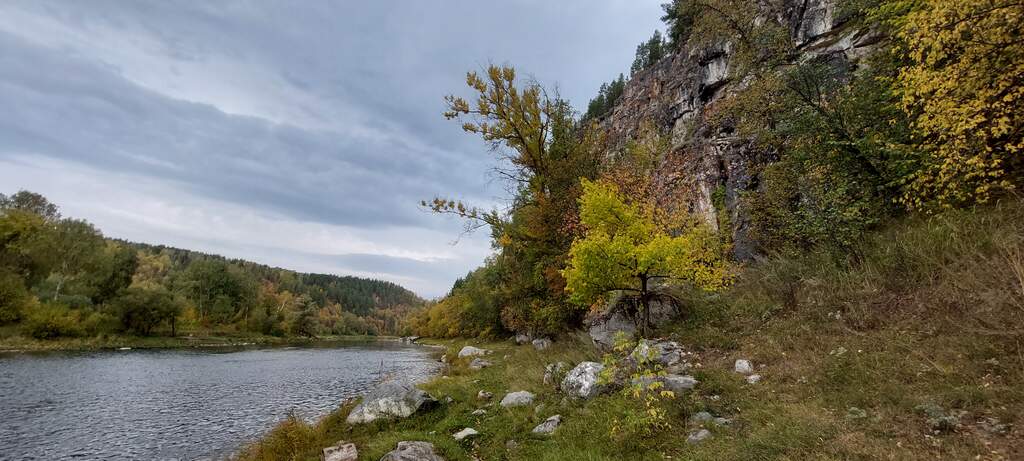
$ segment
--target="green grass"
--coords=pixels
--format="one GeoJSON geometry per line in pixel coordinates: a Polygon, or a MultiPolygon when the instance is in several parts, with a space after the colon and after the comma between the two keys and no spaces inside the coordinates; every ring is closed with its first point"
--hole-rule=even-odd
{"type": "Polygon", "coordinates": [[[451,396],[454,402],[404,420],[356,427],[345,424],[348,405],[313,426],[290,419],[239,455],[242,460],[317,459],[322,448],[344,439],[358,444],[361,459],[376,460],[402,440],[430,440],[448,460],[775,460],[849,460],[1024,459],[1024,275],[1024,206],[1017,202],[896,223],[847,251],[775,256],[743,270],[733,288],[714,295],[690,294],[686,318],[657,333],[678,341],[696,352],[698,388],[667,403],[671,428],[646,436],[612,436],[614,421],[642,407],[637,401],[617,393],[582,402],[568,400],[542,384],[544,364],[560,360],[573,363],[599,355],[578,335],[560,339],[553,348],[543,352],[506,342],[445,341],[449,356],[467,343],[495,350],[492,367],[472,372],[459,362],[422,387],[439,399],[451,396]],[[732,426],[712,429],[714,437],[698,445],[685,444],[689,415],[702,410],[733,419],[732,426]],[[915,407],[926,402],[965,412],[959,429],[935,434],[915,407]],[[507,410],[475,400],[480,388],[495,393],[495,403],[508,391],[528,390],[538,394],[536,407],[507,410]],[[750,358],[765,380],[752,386],[730,371],[736,358],[750,358]],[[557,412],[564,423],[551,437],[531,436],[532,427],[557,412]],[[986,432],[978,422],[991,417],[1012,425],[1012,432],[1002,435],[986,432]],[[482,432],[478,438],[457,444],[450,436],[466,426],[482,432]],[[864,410],[866,417],[847,417],[851,407],[864,410]],[[482,406],[488,415],[475,418],[469,414],[482,406]],[[508,440],[518,441],[517,449],[505,448],[508,440]]]}

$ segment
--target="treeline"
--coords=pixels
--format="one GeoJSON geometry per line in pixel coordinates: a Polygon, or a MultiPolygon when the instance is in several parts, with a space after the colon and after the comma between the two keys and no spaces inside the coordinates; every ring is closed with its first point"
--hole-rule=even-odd
{"type": "Polygon", "coordinates": [[[105,239],[100,231],[86,221],[61,216],[57,207],[40,195],[22,190],[10,196],[0,195],[0,325],[34,338],[80,337],[110,334],[167,335],[196,332],[248,332],[279,336],[291,335],[396,334],[401,327],[401,317],[424,302],[413,293],[393,283],[362,278],[303,273],[181,249],[105,239]]]}
{"type": "MultiPolygon", "coordinates": [[[[664,6],[668,37],[657,42],[675,52],[727,49],[729,61],[730,96],[705,108],[702,123],[709,133],[741,138],[774,159],[757,172],[757,188],[737,198],[749,215],[750,232],[763,253],[817,251],[845,258],[846,249],[883,224],[904,215],[934,213],[992,202],[1015,192],[1024,180],[1024,6],[1011,0],[845,0],[836,5],[839,27],[876,34],[872,53],[856,62],[825,53],[815,54],[797,44],[784,0],[677,0],[664,6]]],[[[535,83],[517,81],[514,68],[493,66],[484,73],[469,72],[470,99],[449,95],[447,118],[461,120],[464,130],[495,146],[501,175],[513,185],[508,211],[484,210],[445,197],[422,203],[426,208],[466,218],[467,229],[489,228],[497,253],[483,266],[455,284],[449,296],[412,318],[419,335],[501,335],[513,332],[554,333],[576,327],[587,310],[621,294],[635,297],[642,312],[659,287],[717,290],[729,282],[720,259],[729,246],[728,234],[710,238],[699,220],[678,209],[684,198],[674,196],[654,178],[669,168],[667,133],[647,128],[623,149],[610,152],[594,119],[612,108],[627,82],[622,78],[604,88],[582,117],[535,83]]],[[[649,54],[639,65],[651,65],[649,54]]]]}

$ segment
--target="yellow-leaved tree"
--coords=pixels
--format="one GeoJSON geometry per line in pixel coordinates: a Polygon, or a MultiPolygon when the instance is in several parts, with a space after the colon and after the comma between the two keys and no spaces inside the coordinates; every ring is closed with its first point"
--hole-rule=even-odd
{"type": "Polygon", "coordinates": [[[725,286],[729,279],[727,265],[718,246],[718,239],[706,226],[694,224],[670,233],[663,219],[656,219],[657,210],[649,206],[627,203],[615,185],[606,181],[591,181],[583,179],[583,194],[580,199],[580,220],[585,229],[584,237],[574,240],[570,250],[570,264],[562,272],[566,280],[566,288],[572,301],[582,304],[591,304],[610,292],[617,291],[632,293],[638,297],[641,305],[640,326],[644,334],[649,328],[653,281],[673,281],[692,284],[705,290],[715,290],[725,286]]]}
{"type": "Polygon", "coordinates": [[[1019,187],[1024,145],[1024,29],[1024,3],[1017,0],[924,0],[908,15],[898,19],[899,35],[910,63],[899,73],[898,84],[905,110],[916,116],[915,128],[922,139],[926,154],[924,165],[911,179],[903,200],[910,208],[925,208],[935,204],[945,207],[988,201],[994,193],[1019,187]]]}

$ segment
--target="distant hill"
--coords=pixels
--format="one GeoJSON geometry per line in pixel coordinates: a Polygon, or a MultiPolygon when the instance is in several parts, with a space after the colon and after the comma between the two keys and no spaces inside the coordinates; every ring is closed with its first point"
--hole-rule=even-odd
{"type": "Polygon", "coordinates": [[[182,270],[195,261],[202,260],[220,261],[239,267],[259,280],[273,283],[280,289],[308,296],[319,305],[338,304],[345,310],[360,315],[368,315],[373,309],[401,306],[417,306],[423,304],[424,300],[411,291],[393,282],[350,276],[342,276],[327,274],[305,273],[266,265],[244,260],[163,245],[156,245],[118,240],[114,240],[119,243],[141,251],[154,254],[162,253],[168,255],[173,265],[171,272],[182,270]]]}

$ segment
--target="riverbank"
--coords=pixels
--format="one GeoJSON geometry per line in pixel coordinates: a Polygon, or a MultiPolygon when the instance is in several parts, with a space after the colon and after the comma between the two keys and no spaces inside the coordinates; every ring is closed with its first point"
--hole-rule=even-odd
{"type": "Polygon", "coordinates": [[[420,386],[442,404],[400,420],[349,426],[345,420],[354,404],[346,404],[315,425],[289,419],[239,454],[239,460],[317,460],[322,449],[344,440],[355,443],[361,460],[377,461],[401,441],[429,441],[446,460],[623,460],[877,459],[926,460],[943,459],[1024,460],[1024,356],[1021,352],[1024,320],[1024,208],[1016,206],[904,221],[866,239],[841,260],[824,253],[777,256],[745,269],[733,286],[722,293],[693,295],[685,300],[685,318],[660,326],[653,336],[676,342],[686,353],[687,373],[697,381],[693,388],[654,403],[659,416],[652,420],[644,399],[616,390],[585,400],[572,399],[543,381],[546,365],[562,361],[572,366],[586,360],[603,360],[584,333],[559,338],[545,351],[507,341],[486,342],[470,339],[439,341],[451,358],[466,344],[489,349],[491,366],[478,370],[469,369],[469,358],[450,360],[442,375],[420,386]],[[507,393],[526,390],[536,395],[531,405],[506,409],[497,404],[507,393]],[[532,429],[554,415],[561,415],[561,425],[550,435],[535,435],[532,429]],[[471,427],[480,434],[458,441],[453,435],[471,427]],[[494,394],[490,400],[477,398],[480,390],[494,394]]]}
{"type": "Polygon", "coordinates": [[[0,336],[0,353],[36,352],[47,351],[72,351],[113,350],[126,348],[137,349],[180,348],[208,348],[227,347],[308,345],[353,342],[370,341],[397,341],[401,338],[388,336],[322,336],[314,338],[300,337],[282,337],[262,335],[236,334],[226,334],[213,332],[186,334],[174,337],[154,336],[147,337],[112,335],[84,338],[60,338],[49,340],[41,340],[14,334],[0,336]]]}

